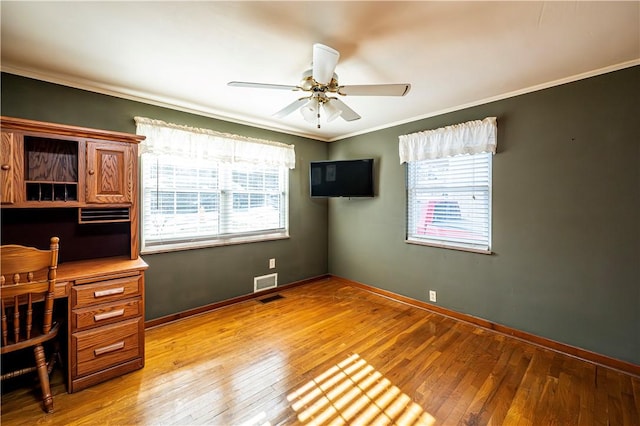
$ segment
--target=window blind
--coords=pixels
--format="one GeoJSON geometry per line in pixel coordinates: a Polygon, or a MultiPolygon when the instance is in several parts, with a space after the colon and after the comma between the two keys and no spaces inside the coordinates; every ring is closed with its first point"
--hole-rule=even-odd
{"type": "Polygon", "coordinates": [[[407,167],[407,197],[408,203],[407,216],[407,240],[411,242],[489,252],[491,245],[491,171],[492,153],[487,153],[476,154],[410,162],[407,167]]]}

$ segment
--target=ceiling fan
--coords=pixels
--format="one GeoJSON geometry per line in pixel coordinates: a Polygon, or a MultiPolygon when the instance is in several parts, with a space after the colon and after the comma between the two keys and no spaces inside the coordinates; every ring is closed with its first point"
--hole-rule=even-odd
{"type": "Polygon", "coordinates": [[[335,70],[339,57],[339,52],[331,47],[317,43],[313,47],[312,68],[304,72],[299,85],[287,85],[232,81],[227,85],[235,87],[273,89],[310,92],[310,95],[298,99],[274,114],[275,117],[282,118],[299,108],[306,121],[312,123],[316,122],[320,129],[320,109],[324,111],[328,123],[339,116],[348,122],[362,118],[358,114],[338,98],[329,95],[334,94],[345,96],[404,96],[409,92],[411,85],[407,83],[399,84],[353,85],[340,85],[335,70]]]}

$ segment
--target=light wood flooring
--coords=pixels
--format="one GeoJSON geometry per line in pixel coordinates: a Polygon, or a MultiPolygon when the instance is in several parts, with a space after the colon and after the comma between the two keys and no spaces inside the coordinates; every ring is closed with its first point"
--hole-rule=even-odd
{"type": "Polygon", "coordinates": [[[214,425],[383,424],[416,425],[640,425],[640,378],[595,365],[368,292],[336,280],[328,279],[279,291],[282,298],[267,303],[251,300],[146,330],[146,368],[74,394],[66,394],[60,369],[53,374],[54,413],[47,415],[41,409],[36,387],[19,387],[2,395],[2,425],[32,424],[121,425],[203,424],[214,425]]]}

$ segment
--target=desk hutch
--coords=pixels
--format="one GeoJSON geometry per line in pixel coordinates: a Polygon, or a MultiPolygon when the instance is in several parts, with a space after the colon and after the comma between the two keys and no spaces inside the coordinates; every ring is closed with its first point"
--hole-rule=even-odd
{"type": "Polygon", "coordinates": [[[67,313],[66,342],[67,389],[71,393],[103,381],[144,367],[144,275],[147,265],[139,256],[138,157],[138,144],[144,136],[1,116],[0,184],[2,233],[2,244],[19,244],[45,248],[51,236],[60,236],[60,251],[56,290],[57,303],[67,313]]]}

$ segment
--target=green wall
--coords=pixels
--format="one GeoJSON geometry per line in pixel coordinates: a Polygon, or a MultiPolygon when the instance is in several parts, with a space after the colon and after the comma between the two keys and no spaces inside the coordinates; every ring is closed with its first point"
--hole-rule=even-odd
{"type": "Polygon", "coordinates": [[[147,276],[147,320],[252,292],[253,276],[269,273],[267,258],[276,257],[281,285],[328,272],[426,302],[429,289],[438,291],[438,305],[595,352],[640,364],[640,128],[640,67],[636,67],[327,144],[300,138],[2,73],[2,114],[135,133],[133,117],[139,115],[195,126],[292,143],[296,145],[297,167],[291,172],[290,225],[292,238],[285,240],[144,256],[150,266],[147,276]],[[398,135],[486,117],[498,116],[498,148],[493,167],[493,255],[487,255],[405,244],[405,167],[398,163],[398,135]],[[343,159],[373,156],[376,160],[376,198],[318,200],[308,198],[308,161],[318,159],[343,159]]]}
{"type": "Polygon", "coordinates": [[[329,202],[329,273],[427,302],[428,290],[436,290],[440,306],[640,365],[640,67],[635,67],[407,124],[329,144],[330,159],[373,157],[377,159],[378,196],[367,200],[334,199],[329,202]],[[498,116],[498,151],[493,160],[493,255],[487,255],[405,244],[405,166],[399,164],[397,136],[481,118],[498,116]]]}
{"type": "Polygon", "coordinates": [[[153,319],[254,292],[252,277],[277,272],[279,286],[327,273],[327,200],[312,200],[309,196],[308,169],[310,160],[326,159],[328,154],[326,143],[204,117],[142,103],[94,93],[3,73],[1,83],[1,109],[3,115],[124,132],[135,133],[134,116],[143,116],[186,125],[294,144],[296,153],[296,168],[290,171],[290,239],[148,255],[143,256],[150,266],[146,274],[146,320],[153,319]],[[276,270],[267,269],[269,258],[276,258],[276,270]]]}

